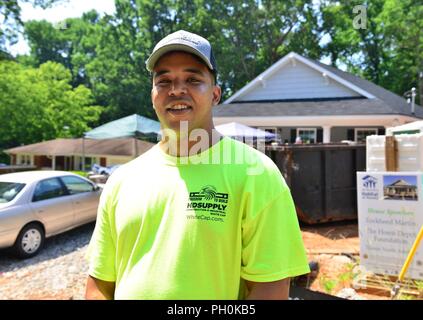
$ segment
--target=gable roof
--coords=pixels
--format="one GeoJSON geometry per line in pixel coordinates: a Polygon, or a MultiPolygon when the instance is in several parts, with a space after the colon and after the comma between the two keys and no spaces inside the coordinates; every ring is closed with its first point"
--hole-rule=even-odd
{"type": "MultiPolygon", "coordinates": [[[[354,84],[367,92],[371,93],[374,97],[383,101],[394,108],[400,113],[404,114],[411,115],[411,107],[404,98],[388,90],[369,81],[347,72],[345,72],[336,68],[308,58],[304,58],[337,75],[347,81],[354,84]]],[[[416,111],[420,106],[416,104],[416,111]]]]}
{"type": "Polygon", "coordinates": [[[270,67],[220,105],[215,108],[214,112],[214,116],[243,116],[306,115],[342,115],[397,114],[423,118],[423,111],[416,103],[415,114],[411,114],[411,108],[405,99],[373,83],[352,74],[322,63],[302,56],[292,51],[270,67]],[[242,96],[261,85],[264,81],[282,68],[286,63],[296,60],[323,74],[333,80],[358,93],[363,99],[312,99],[273,101],[254,101],[242,102],[237,100],[242,96]],[[295,106],[295,110],[290,109],[295,106]]]}
{"type": "Polygon", "coordinates": [[[324,68],[320,65],[316,64],[314,60],[304,58],[304,57],[294,52],[292,52],[286,55],[263,72],[233,95],[222,103],[224,104],[236,102],[236,99],[258,86],[271,76],[282,68],[288,63],[295,60],[299,61],[315,70],[324,74],[335,81],[354,91],[363,96],[367,98],[375,98],[372,94],[352,83],[344,79],[330,70],[324,68]]]}
{"type": "Polygon", "coordinates": [[[398,180],[388,186],[388,187],[393,186],[406,186],[415,187],[417,186],[413,185],[402,179],[398,180]]]}

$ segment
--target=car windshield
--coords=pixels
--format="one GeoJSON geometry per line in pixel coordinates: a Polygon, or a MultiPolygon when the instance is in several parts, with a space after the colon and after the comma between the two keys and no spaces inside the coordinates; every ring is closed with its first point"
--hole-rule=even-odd
{"type": "Polygon", "coordinates": [[[24,187],[26,185],[22,183],[6,182],[0,182],[0,203],[5,203],[9,202],[15,198],[24,187]]]}

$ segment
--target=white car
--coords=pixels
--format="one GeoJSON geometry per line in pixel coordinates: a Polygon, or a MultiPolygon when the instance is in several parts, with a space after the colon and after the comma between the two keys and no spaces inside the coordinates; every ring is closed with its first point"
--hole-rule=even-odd
{"type": "Polygon", "coordinates": [[[110,176],[116,169],[120,167],[120,165],[119,164],[115,165],[112,165],[107,167],[101,166],[97,164],[93,164],[91,170],[96,173],[99,174],[110,176]]]}
{"type": "Polygon", "coordinates": [[[58,234],[95,220],[100,196],[102,189],[91,181],[73,173],[62,171],[29,171],[25,172],[13,173],[0,175],[0,248],[12,247],[15,254],[22,258],[28,258],[37,254],[43,245],[45,238],[58,234]]]}

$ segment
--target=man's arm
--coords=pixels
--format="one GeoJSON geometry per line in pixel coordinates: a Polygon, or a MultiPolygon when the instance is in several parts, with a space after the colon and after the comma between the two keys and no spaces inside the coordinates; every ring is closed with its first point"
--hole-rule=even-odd
{"type": "Polygon", "coordinates": [[[256,282],[246,281],[248,291],[247,300],[288,300],[289,292],[290,278],[286,278],[278,281],[270,282],[256,282]]]}
{"type": "Polygon", "coordinates": [[[90,276],[88,276],[86,288],[85,298],[88,300],[114,300],[115,282],[112,282],[100,280],[90,276]]]}

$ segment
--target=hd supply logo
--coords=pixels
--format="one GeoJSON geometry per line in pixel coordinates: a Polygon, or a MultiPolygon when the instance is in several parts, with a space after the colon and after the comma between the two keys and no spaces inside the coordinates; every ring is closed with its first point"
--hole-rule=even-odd
{"type": "Polygon", "coordinates": [[[370,199],[375,200],[379,199],[379,196],[377,186],[378,181],[377,178],[370,175],[367,175],[362,178],[362,192],[361,190],[362,199],[370,199]]]}
{"type": "MultiPolygon", "coordinates": [[[[203,217],[202,220],[206,220],[223,221],[222,217],[226,217],[226,210],[228,202],[228,193],[217,192],[217,190],[213,185],[208,185],[201,188],[200,191],[190,192],[190,200],[187,206],[187,211],[195,211],[196,215],[194,216],[196,220],[201,218],[198,217],[203,217]],[[207,213],[217,219],[209,218],[205,218],[208,216],[199,215],[200,211],[202,213],[207,213]]],[[[192,216],[187,216],[192,218],[193,220],[192,216]]]]}

